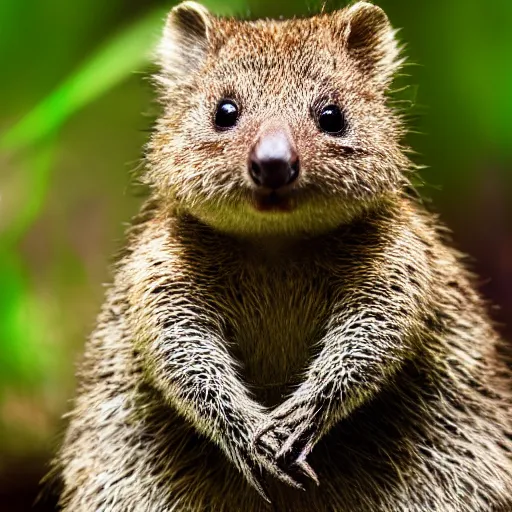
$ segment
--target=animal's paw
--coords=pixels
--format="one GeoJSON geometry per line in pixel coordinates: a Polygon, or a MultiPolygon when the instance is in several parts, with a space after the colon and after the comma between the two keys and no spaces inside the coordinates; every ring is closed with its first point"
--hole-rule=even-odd
{"type": "Polygon", "coordinates": [[[316,441],[320,426],[317,412],[306,402],[291,398],[271,412],[265,423],[256,431],[253,442],[255,452],[263,455],[274,466],[281,468],[287,468],[288,472],[298,471],[312,480],[318,485],[319,481],[314,471],[306,460],[316,441]],[[269,446],[267,439],[273,439],[269,446]]]}
{"type": "Polygon", "coordinates": [[[237,457],[236,464],[243,475],[248,482],[260,495],[263,499],[269,503],[271,503],[270,499],[265,488],[261,466],[252,455],[249,451],[245,451],[237,457]]]}
{"type": "Polygon", "coordinates": [[[248,445],[243,447],[235,457],[237,465],[251,486],[254,487],[264,500],[271,503],[265,486],[264,474],[269,473],[274,477],[291,486],[300,489],[304,489],[302,485],[293,478],[285,468],[281,466],[276,462],[275,453],[279,449],[280,445],[274,432],[268,432],[260,435],[257,449],[254,443],[248,443],[248,445]]]}
{"type": "Polygon", "coordinates": [[[252,443],[250,448],[257,462],[261,468],[276,478],[289,485],[298,489],[304,490],[303,485],[296,480],[286,466],[280,463],[275,454],[278,452],[287,433],[278,428],[272,431],[262,432],[261,434],[257,433],[258,441],[252,443]]]}

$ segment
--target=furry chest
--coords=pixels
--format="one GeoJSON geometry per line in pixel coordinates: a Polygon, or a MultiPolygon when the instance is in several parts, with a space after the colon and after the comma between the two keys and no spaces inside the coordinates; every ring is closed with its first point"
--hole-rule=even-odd
{"type": "Polygon", "coordinates": [[[242,365],[242,374],[246,382],[261,401],[269,405],[279,401],[280,397],[289,390],[290,386],[300,381],[302,373],[313,353],[313,346],[321,337],[327,314],[328,300],[326,287],[321,279],[313,277],[311,273],[290,271],[282,273],[263,269],[259,272],[254,272],[232,282],[227,289],[236,291],[229,299],[232,307],[229,313],[230,339],[230,349],[235,357],[242,365]]]}

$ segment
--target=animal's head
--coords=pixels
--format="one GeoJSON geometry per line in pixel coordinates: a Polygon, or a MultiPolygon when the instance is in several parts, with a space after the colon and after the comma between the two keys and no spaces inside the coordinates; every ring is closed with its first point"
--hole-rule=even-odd
{"type": "Polygon", "coordinates": [[[342,10],[305,19],[244,21],[214,17],[200,4],[185,2],[174,8],[169,15],[158,53],[161,70],[158,80],[165,110],[149,146],[146,180],[163,196],[167,196],[185,210],[218,229],[241,234],[315,233],[328,230],[351,219],[370,206],[399,192],[405,182],[404,173],[410,165],[399,143],[403,133],[398,116],[387,106],[385,93],[401,63],[394,31],[381,8],[362,1],[342,10]]]}

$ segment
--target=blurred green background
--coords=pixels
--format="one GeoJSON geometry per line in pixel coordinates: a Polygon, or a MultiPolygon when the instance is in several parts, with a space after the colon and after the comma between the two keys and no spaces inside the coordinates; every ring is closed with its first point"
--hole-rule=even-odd
{"type": "MultiPolygon", "coordinates": [[[[148,56],[160,33],[164,16],[173,3],[156,0],[1,0],[0,5],[0,461],[0,510],[28,510],[62,427],[62,417],[74,392],[74,371],[85,340],[94,323],[109,276],[108,265],[121,240],[125,224],[136,211],[140,200],[134,192],[132,173],[140,164],[142,148],[157,110],[148,80],[148,56]]],[[[430,166],[422,171],[422,193],[452,229],[457,246],[472,256],[484,294],[500,307],[492,311],[504,334],[512,339],[512,65],[512,1],[496,0],[491,4],[475,0],[379,0],[405,43],[410,64],[402,81],[412,85],[398,96],[411,104],[411,143],[418,153],[416,162],[430,166]]],[[[210,0],[204,3],[215,13],[256,17],[305,14],[316,9],[311,2],[256,0],[210,0]]],[[[52,510],[51,500],[40,510],[52,510]]]]}

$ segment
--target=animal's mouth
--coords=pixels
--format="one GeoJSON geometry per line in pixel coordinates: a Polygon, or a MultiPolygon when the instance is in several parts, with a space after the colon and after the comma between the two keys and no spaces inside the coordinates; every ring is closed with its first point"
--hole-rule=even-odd
{"type": "Polygon", "coordinates": [[[280,193],[276,191],[272,191],[267,193],[255,192],[253,194],[253,204],[257,211],[264,212],[290,212],[293,208],[293,202],[290,194],[280,193]]]}

